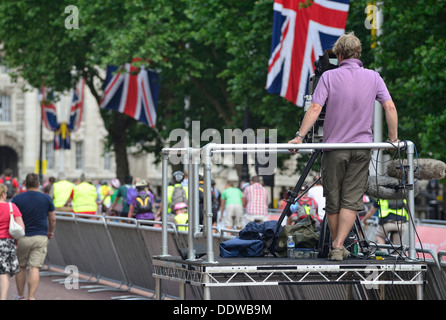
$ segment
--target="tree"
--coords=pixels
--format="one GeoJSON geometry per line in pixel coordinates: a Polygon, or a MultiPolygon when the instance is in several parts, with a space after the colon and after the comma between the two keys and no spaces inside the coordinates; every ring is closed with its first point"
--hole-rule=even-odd
{"type": "Polygon", "coordinates": [[[376,52],[377,58],[376,64],[384,67],[382,73],[386,80],[399,112],[400,122],[400,138],[412,140],[417,147],[419,156],[430,157],[446,161],[446,152],[443,147],[446,127],[446,114],[443,106],[446,102],[446,81],[446,61],[445,57],[446,47],[446,0],[412,1],[410,6],[403,2],[394,0],[384,2],[383,12],[384,16],[383,33],[379,40],[380,44],[376,52]]]}

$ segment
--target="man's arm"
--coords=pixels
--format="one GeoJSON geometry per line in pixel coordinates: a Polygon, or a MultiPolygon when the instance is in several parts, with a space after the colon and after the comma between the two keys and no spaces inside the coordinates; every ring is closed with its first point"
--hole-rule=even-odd
{"type": "MultiPolygon", "coordinates": [[[[322,110],[322,106],[320,104],[316,103],[312,103],[309,108],[305,115],[301,126],[298,132],[300,136],[301,136],[305,137],[308,132],[312,127],[317,120],[322,110]]],[[[288,142],[289,143],[296,143],[294,144],[302,143],[303,139],[300,137],[296,135],[296,137],[288,142]]]]}
{"type": "Polygon", "coordinates": [[[48,212],[48,221],[49,225],[48,232],[48,239],[50,239],[54,237],[54,233],[56,222],[56,218],[55,211],[52,211],[48,212]]]}
{"type": "Polygon", "coordinates": [[[384,108],[385,112],[386,121],[388,129],[388,137],[390,142],[397,142],[398,140],[398,116],[396,108],[392,100],[388,100],[382,104],[383,108],[384,108]]]}

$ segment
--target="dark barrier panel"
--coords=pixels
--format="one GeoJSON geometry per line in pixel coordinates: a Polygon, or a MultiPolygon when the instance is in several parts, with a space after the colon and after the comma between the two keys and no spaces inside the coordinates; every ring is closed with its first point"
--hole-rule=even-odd
{"type": "Polygon", "coordinates": [[[48,241],[47,254],[45,261],[45,264],[51,266],[65,267],[67,264],[64,259],[60,248],[56,238],[54,237],[48,241]]]}
{"type": "Polygon", "coordinates": [[[116,249],[106,226],[104,217],[100,216],[95,216],[93,219],[91,215],[85,215],[77,214],[75,218],[77,223],[79,232],[84,244],[84,248],[83,254],[90,259],[93,265],[95,273],[101,277],[99,278],[105,278],[127,284],[128,282],[123,269],[121,261],[118,257],[116,249]]]}
{"type": "Polygon", "coordinates": [[[114,217],[106,217],[106,223],[120,260],[127,279],[130,285],[139,287],[145,289],[155,289],[155,281],[152,275],[152,270],[153,268],[150,255],[145,243],[140,229],[137,225],[134,219],[117,219],[114,217]]]}
{"type": "MultiPolygon", "coordinates": [[[[161,254],[162,241],[161,236],[161,229],[158,224],[154,224],[154,226],[145,225],[140,227],[141,234],[142,236],[150,257],[161,254]]],[[[166,296],[173,297],[179,297],[179,286],[177,282],[171,281],[162,281],[162,286],[161,293],[166,296]]],[[[168,235],[168,253],[171,255],[178,255],[178,246],[175,232],[175,227],[173,224],[169,224],[168,235]]],[[[149,271],[152,275],[153,268],[149,271]]],[[[149,288],[154,290],[156,286],[149,288]]]]}
{"type": "Polygon", "coordinates": [[[96,271],[93,266],[93,262],[90,257],[85,254],[85,250],[86,246],[83,239],[79,234],[74,214],[70,213],[57,215],[56,217],[55,240],[56,238],[62,256],[67,266],[72,265],[77,267],[79,271],[90,275],[97,276],[96,271]]]}

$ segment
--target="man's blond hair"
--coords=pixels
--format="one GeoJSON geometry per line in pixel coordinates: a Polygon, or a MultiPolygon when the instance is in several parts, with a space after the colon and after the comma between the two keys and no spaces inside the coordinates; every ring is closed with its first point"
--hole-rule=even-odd
{"type": "Polygon", "coordinates": [[[333,47],[333,51],[337,56],[342,58],[343,60],[348,59],[360,59],[362,49],[360,40],[355,36],[354,32],[350,32],[339,37],[335,43],[333,47]]]}

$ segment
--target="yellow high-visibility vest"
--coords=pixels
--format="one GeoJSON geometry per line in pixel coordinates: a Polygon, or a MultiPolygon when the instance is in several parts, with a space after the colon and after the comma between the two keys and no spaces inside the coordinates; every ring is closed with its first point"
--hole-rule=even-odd
{"type": "Polygon", "coordinates": [[[387,217],[390,214],[394,214],[396,215],[405,217],[406,221],[408,221],[408,214],[406,208],[405,210],[405,206],[407,202],[404,198],[404,200],[397,200],[399,201],[403,201],[402,203],[403,205],[401,209],[393,209],[389,208],[389,201],[387,200],[380,199],[379,201],[380,207],[379,218],[383,218],[387,217]]]}
{"type": "MultiPolygon", "coordinates": [[[[188,224],[188,215],[187,213],[183,213],[175,216],[175,220],[177,224],[183,225],[188,224]]],[[[183,226],[179,226],[178,229],[180,231],[187,231],[188,229],[188,228],[183,226]]]]}
{"type": "Polygon", "coordinates": [[[96,202],[97,198],[97,194],[96,187],[86,182],[78,184],[74,189],[72,204],[73,210],[75,212],[96,212],[97,208],[97,204],[96,202]]]}
{"type": "Polygon", "coordinates": [[[61,207],[65,206],[66,203],[70,196],[73,189],[75,185],[73,183],[66,180],[62,180],[55,183],[54,182],[53,189],[53,202],[55,207],[61,207]]]}

